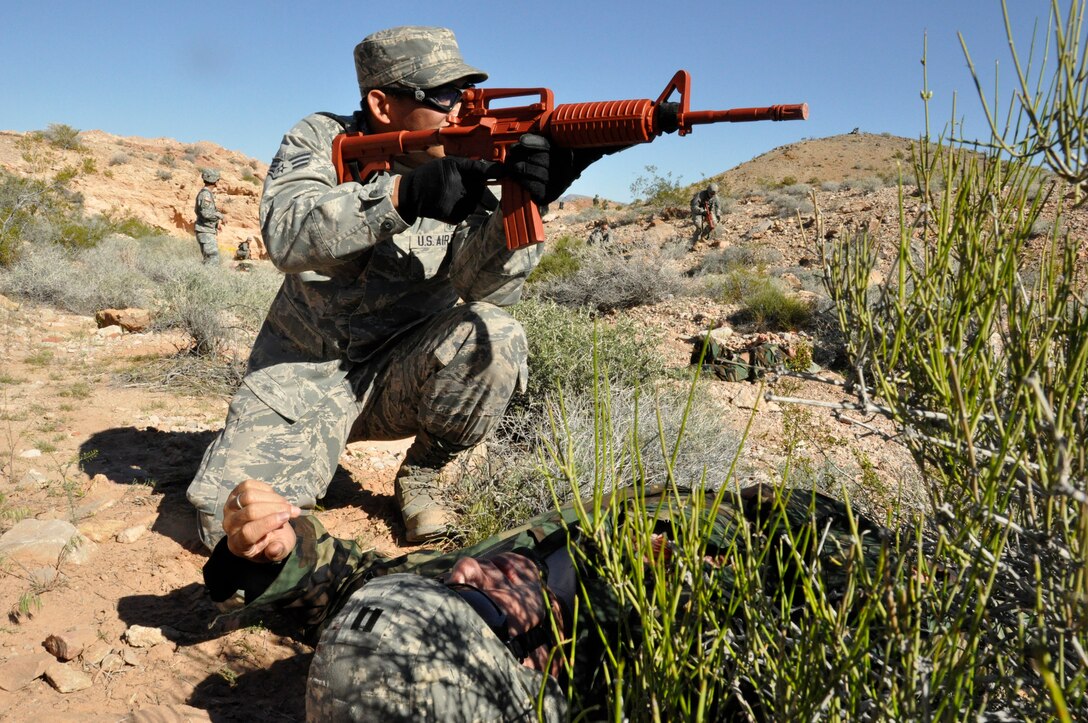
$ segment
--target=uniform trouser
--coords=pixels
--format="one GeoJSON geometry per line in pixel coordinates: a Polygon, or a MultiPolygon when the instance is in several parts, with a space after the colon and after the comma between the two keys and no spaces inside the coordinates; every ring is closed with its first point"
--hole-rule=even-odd
{"type": "Polygon", "coordinates": [[[706,212],[700,212],[692,211],[692,219],[694,226],[694,232],[693,237],[696,239],[709,237],[712,230],[706,219],[706,212]]]}
{"type": "Polygon", "coordinates": [[[422,431],[455,447],[467,448],[481,442],[497,424],[520,380],[528,350],[523,327],[506,312],[488,303],[469,303],[449,309],[406,335],[379,360],[370,360],[353,368],[345,379],[338,378],[323,397],[314,401],[297,420],[288,420],[264,403],[244,382],[230,404],[224,428],[209,447],[186,495],[199,512],[201,540],[211,549],[222,536],[223,506],[230,491],[245,479],[262,479],[299,507],[310,510],[325,493],[347,441],[401,439],[422,431]]]}
{"type": "Polygon", "coordinates": [[[205,264],[219,264],[219,254],[217,240],[217,235],[214,233],[197,232],[196,237],[205,264]]]}

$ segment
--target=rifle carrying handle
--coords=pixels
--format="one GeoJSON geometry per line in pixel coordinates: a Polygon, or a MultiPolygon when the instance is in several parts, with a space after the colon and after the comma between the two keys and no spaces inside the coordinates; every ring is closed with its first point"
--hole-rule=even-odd
{"type": "Polygon", "coordinates": [[[508,250],[514,250],[546,240],[539,209],[522,186],[513,179],[503,179],[501,183],[501,209],[508,250]]]}

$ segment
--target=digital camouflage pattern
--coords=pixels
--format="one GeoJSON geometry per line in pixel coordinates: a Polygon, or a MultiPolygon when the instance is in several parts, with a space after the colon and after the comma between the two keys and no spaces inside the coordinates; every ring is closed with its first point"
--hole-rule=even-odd
{"type": "MultiPolygon", "coordinates": [[[[303,628],[307,639],[314,642],[328,629],[341,630],[359,617],[359,607],[350,603],[358,591],[384,575],[410,572],[430,579],[448,572],[461,556],[485,557],[526,547],[541,559],[566,550],[568,543],[582,549],[578,557],[593,561],[595,540],[580,534],[575,508],[568,504],[562,510],[541,515],[516,528],[455,552],[419,551],[391,559],[361,548],[353,541],[332,538],[314,516],[299,518],[292,522],[299,539],[295,549],[271,578],[246,587],[246,610],[274,605],[291,615],[303,628]]],[[[872,561],[885,552],[892,534],[863,518],[851,516],[843,504],[819,493],[800,490],[779,494],[771,487],[759,485],[723,495],[720,505],[714,507],[715,492],[703,493],[698,513],[709,522],[706,555],[712,559],[734,545],[741,525],[747,523],[757,547],[789,545],[798,553],[783,555],[790,562],[782,569],[769,554],[765,574],[766,593],[792,594],[785,588],[806,571],[797,567],[797,559],[809,564],[817,561],[828,590],[845,590],[849,566],[857,559],[851,530],[856,528],[861,538],[861,558],[872,561]]],[[[605,682],[600,679],[600,641],[588,620],[573,633],[577,642],[573,688],[581,693],[582,706],[599,706],[608,694],[605,682]]],[[[610,585],[596,578],[591,566],[579,563],[575,568],[594,615],[593,624],[616,634],[628,613],[619,606],[610,585]]],[[[657,488],[645,491],[643,511],[655,522],[654,529],[673,540],[672,525],[682,526],[691,509],[692,492],[678,489],[668,493],[657,488]]],[[[271,567],[234,558],[221,544],[205,568],[205,580],[213,599],[227,599],[239,586],[239,580],[254,579],[243,571],[271,567]]],[[[333,675],[326,660],[316,692],[309,693],[308,714],[313,719],[329,718],[338,709],[326,710],[317,705],[334,691],[333,675]]],[[[603,500],[604,521],[618,519],[634,505],[634,490],[624,489],[603,500]]],[[[341,668],[336,685],[352,685],[358,663],[344,649],[338,650],[335,665],[341,668]]],[[[725,602],[733,593],[728,569],[714,569],[725,602]]],[[[352,694],[340,691],[337,701],[352,694]]]]}
{"type": "Polygon", "coordinates": [[[195,203],[195,212],[196,218],[194,226],[196,237],[204,262],[209,263],[217,262],[219,257],[217,238],[217,230],[222,214],[217,210],[212,189],[205,187],[198,192],[195,203]]]}
{"type": "Polygon", "coordinates": [[[346,442],[355,439],[398,439],[423,431],[460,447],[471,447],[484,439],[497,422],[514,390],[525,383],[527,346],[521,326],[501,308],[519,300],[524,281],[543,253],[542,244],[507,251],[501,218],[483,205],[458,227],[424,218],[407,225],[392,206],[393,175],[381,172],[364,183],[338,183],[331,156],[333,138],[344,129],[336,119],[314,113],[286,134],[267,176],[259,210],[268,256],[286,275],[251,352],[247,374],[229,410],[224,430],[209,448],[187,495],[201,513],[201,538],[210,548],[221,535],[222,507],[230,490],[247,477],[263,480],[300,507],[309,508],[324,494],[346,442]]]}
{"type": "Polygon", "coordinates": [[[708,187],[696,193],[690,201],[690,208],[697,237],[709,237],[712,227],[707,221],[708,213],[715,224],[721,221],[721,206],[719,197],[716,193],[712,193],[708,187]]]}
{"type": "Polygon", "coordinates": [[[354,592],[322,634],[310,666],[306,702],[308,720],[380,720],[384,723],[426,721],[445,723],[460,721],[565,721],[566,701],[556,682],[548,677],[541,715],[537,714],[537,699],[546,678],[520,664],[466,602],[439,581],[419,575],[395,574],[375,578],[354,592]]]}
{"type": "Polygon", "coordinates": [[[606,244],[610,243],[612,238],[610,227],[606,224],[602,225],[598,225],[593,228],[587,239],[587,243],[591,245],[600,244],[606,244]]]}
{"type": "Polygon", "coordinates": [[[222,214],[217,209],[213,192],[210,188],[205,187],[198,192],[195,204],[195,214],[196,218],[194,228],[197,233],[206,233],[215,235],[219,222],[222,218],[222,214]]]}
{"type": "Polygon", "coordinates": [[[442,27],[402,26],[379,31],[368,36],[356,46],[354,53],[356,71],[361,96],[371,89],[392,86],[431,89],[457,81],[469,84],[481,83],[489,77],[486,73],[465,63],[452,31],[442,27]]]}

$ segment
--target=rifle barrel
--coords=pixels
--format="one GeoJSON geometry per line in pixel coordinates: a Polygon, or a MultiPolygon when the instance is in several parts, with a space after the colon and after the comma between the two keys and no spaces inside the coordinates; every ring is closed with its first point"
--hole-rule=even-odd
{"type": "Polygon", "coordinates": [[[799,104],[791,104],[775,105],[767,107],[741,108],[717,111],[690,111],[683,114],[682,124],[686,126],[720,122],[744,122],[769,120],[773,121],[794,120],[804,120],[808,118],[808,106],[806,102],[799,104]]]}

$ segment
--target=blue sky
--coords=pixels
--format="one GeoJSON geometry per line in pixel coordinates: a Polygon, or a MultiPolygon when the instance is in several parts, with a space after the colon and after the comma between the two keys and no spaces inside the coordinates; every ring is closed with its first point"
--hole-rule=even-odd
{"type": "MultiPolygon", "coordinates": [[[[587,171],[571,191],[629,201],[631,182],[651,164],[688,184],[798,139],[861,131],[917,137],[924,128],[920,98],[923,37],[928,31],[928,64],[935,131],[951,118],[953,94],[958,91],[958,111],[975,134],[984,134],[977,97],[955,32],[963,32],[974,60],[992,89],[995,62],[999,62],[1003,90],[1011,89],[1011,62],[998,0],[780,0],[776,2],[699,1],[674,4],[641,0],[585,2],[376,2],[329,0],[319,3],[244,0],[211,2],[43,1],[11,3],[4,11],[0,63],[4,69],[0,129],[27,131],[58,123],[122,135],[175,138],[183,142],[210,141],[269,162],[284,132],[305,114],[320,110],[350,112],[359,100],[352,59],[353,46],[370,31],[401,24],[440,24],[454,29],[467,61],[490,72],[492,87],[552,87],[557,102],[657,97],[677,69],[691,71],[693,110],[808,102],[811,114],[807,122],[702,125],[684,139],[670,136],[605,159],[587,171]]],[[[1009,0],[1018,40],[1026,51],[1036,17],[1044,31],[1050,0],[1009,0]]]]}

